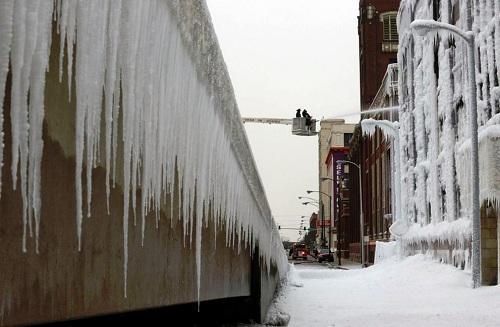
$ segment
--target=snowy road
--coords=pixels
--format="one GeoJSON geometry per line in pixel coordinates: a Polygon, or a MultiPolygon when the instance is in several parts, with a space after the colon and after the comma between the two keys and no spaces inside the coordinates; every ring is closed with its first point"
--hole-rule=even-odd
{"type": "Polygon", "coordinates": [[[475,290],[470,287],[470,273],[459,270],[451,266],[437,263],[420,255],[399,262],[389,259],[382,263],[363,270],[343,270],[329,269],[324,266],[296,265],[292,267],[288,285],[272,310],[284,312],[291,316],[289,326],[402,326],[500,326],[500,286],[484,287],[475,290]]]}

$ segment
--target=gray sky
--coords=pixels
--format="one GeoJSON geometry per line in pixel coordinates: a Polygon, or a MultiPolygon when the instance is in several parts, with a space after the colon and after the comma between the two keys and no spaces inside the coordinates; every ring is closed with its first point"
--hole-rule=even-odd
{"type": "MultiPolygon", "coordinates": [[[[292,118],[297,108],[306,108],[313,118],[331,118],[338,114],[359,110],[359,74],[357,26],[358,0],[207,0],[215,29],[229,71],[242,117],[292,118]]],[[[292,136],[290,126],[278,125],[250,124],[246,123],[245,127],[270,206],[277,222],[283,227],[299,227],[302,215],[309,216],[318,209],[310,205],[304,206],[297,196],[308,196],[318,199],[317,194],[306,195],[306,190],[318,190],[318,136],[292,136]]],[[[298,239],[298,231],[282,231],[281,235],[294,241],[298,239]]],[[[357,116],[346,118],[347,122],[357,122],[357,116]]]]}

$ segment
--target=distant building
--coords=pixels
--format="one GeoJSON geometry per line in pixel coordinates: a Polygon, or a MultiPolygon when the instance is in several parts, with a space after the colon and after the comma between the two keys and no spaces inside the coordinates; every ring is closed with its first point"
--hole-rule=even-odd
{"type": "Polygon", "coordinates": [[[309,231],[305,234],[304,241],[311,251],[312,251],[317,248],[318,248],[317,243],[317,238],[318,218],[318,214],[314,212],[310,215],[309,222],[309,231]]]}
{"type": "Polygon", "coordinates": [[[340,218],[338,208],[341,202],[338,202],[340,177],[344,178],[343,174],[336,173],[335,169],[337,168],[336,159],[345,159],[349,151],[348,145],[353,135],[355,124],[346,124],[343,119],[327,119],[320,122],[321,128],[319,134],[319,188],[320,192],[319,196],[320,202],[319,231],[319,245],[324,244],[324,247],[337,248],[337,234],[336,223],[340,218]],[[330,240],[332,243],[330,247],[330,240]]]}

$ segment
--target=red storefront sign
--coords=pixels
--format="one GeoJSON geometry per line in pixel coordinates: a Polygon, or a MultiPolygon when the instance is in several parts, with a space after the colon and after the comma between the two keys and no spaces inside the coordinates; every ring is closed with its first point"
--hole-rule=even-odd
{"type": "Polygon", "coordinates": [[[329,227],[331,225],[331,221],[332,220],[328,219],[323,221],[319,220],[318,221],[317,226],[320,227],[329,227]]]}

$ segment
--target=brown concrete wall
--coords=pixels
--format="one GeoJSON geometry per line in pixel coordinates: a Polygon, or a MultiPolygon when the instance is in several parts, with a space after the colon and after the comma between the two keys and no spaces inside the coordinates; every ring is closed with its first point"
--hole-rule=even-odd
{"type": "MultiPolygon", "coordinates": [[[[0,325],[24,324],[67,319],[192,302],[197,300],[196,272],[194,244],[189,244],[189,237],[183,238],[182,223],[176,215],[169,217],[166,213],[170,213],[169,202],[165,207],[157,230],[153,216],[147,218],[144,247],[141,247],[140,223],[135,226],[130,218],[129,231],[128,297],[124,299],[123,250],[123,231],[122,224],[123,210],[122,191],[119,185],[112,191],[110,202],[111,214],[106,214],[105,169],[101,166],[93,170],[92,216],[83,220],[82,251],[78,253],[76,228],[75,169],[74,148],[75,102],[68,102],[67,81],[58,82],[57,71],[58,38],[54,38],[51,60],[51,71],[47,74],[44,133],[44,148],[41,181],[42,207],[40,230],[40,254],[34,254],[34,238],[28,238],[28,253],[22,253],[22,204],[20,192],[13,189],[10,171],[11,153],[9,103],[10,86],[8,81],[4,111],[5,115],[4,129],[5,133],[4,165],[2,169],[2,195],[0,202],[0,325]]],[[[212,223],[203,230],[201,281],[201,300],[250,295],[251,259],[248,249],[243,248],[241,252],[225,246],[225,232],[215,231],[212,223]]],[[[173,205],[175,209],[179,204],[177,198],[173,205]]]]}

